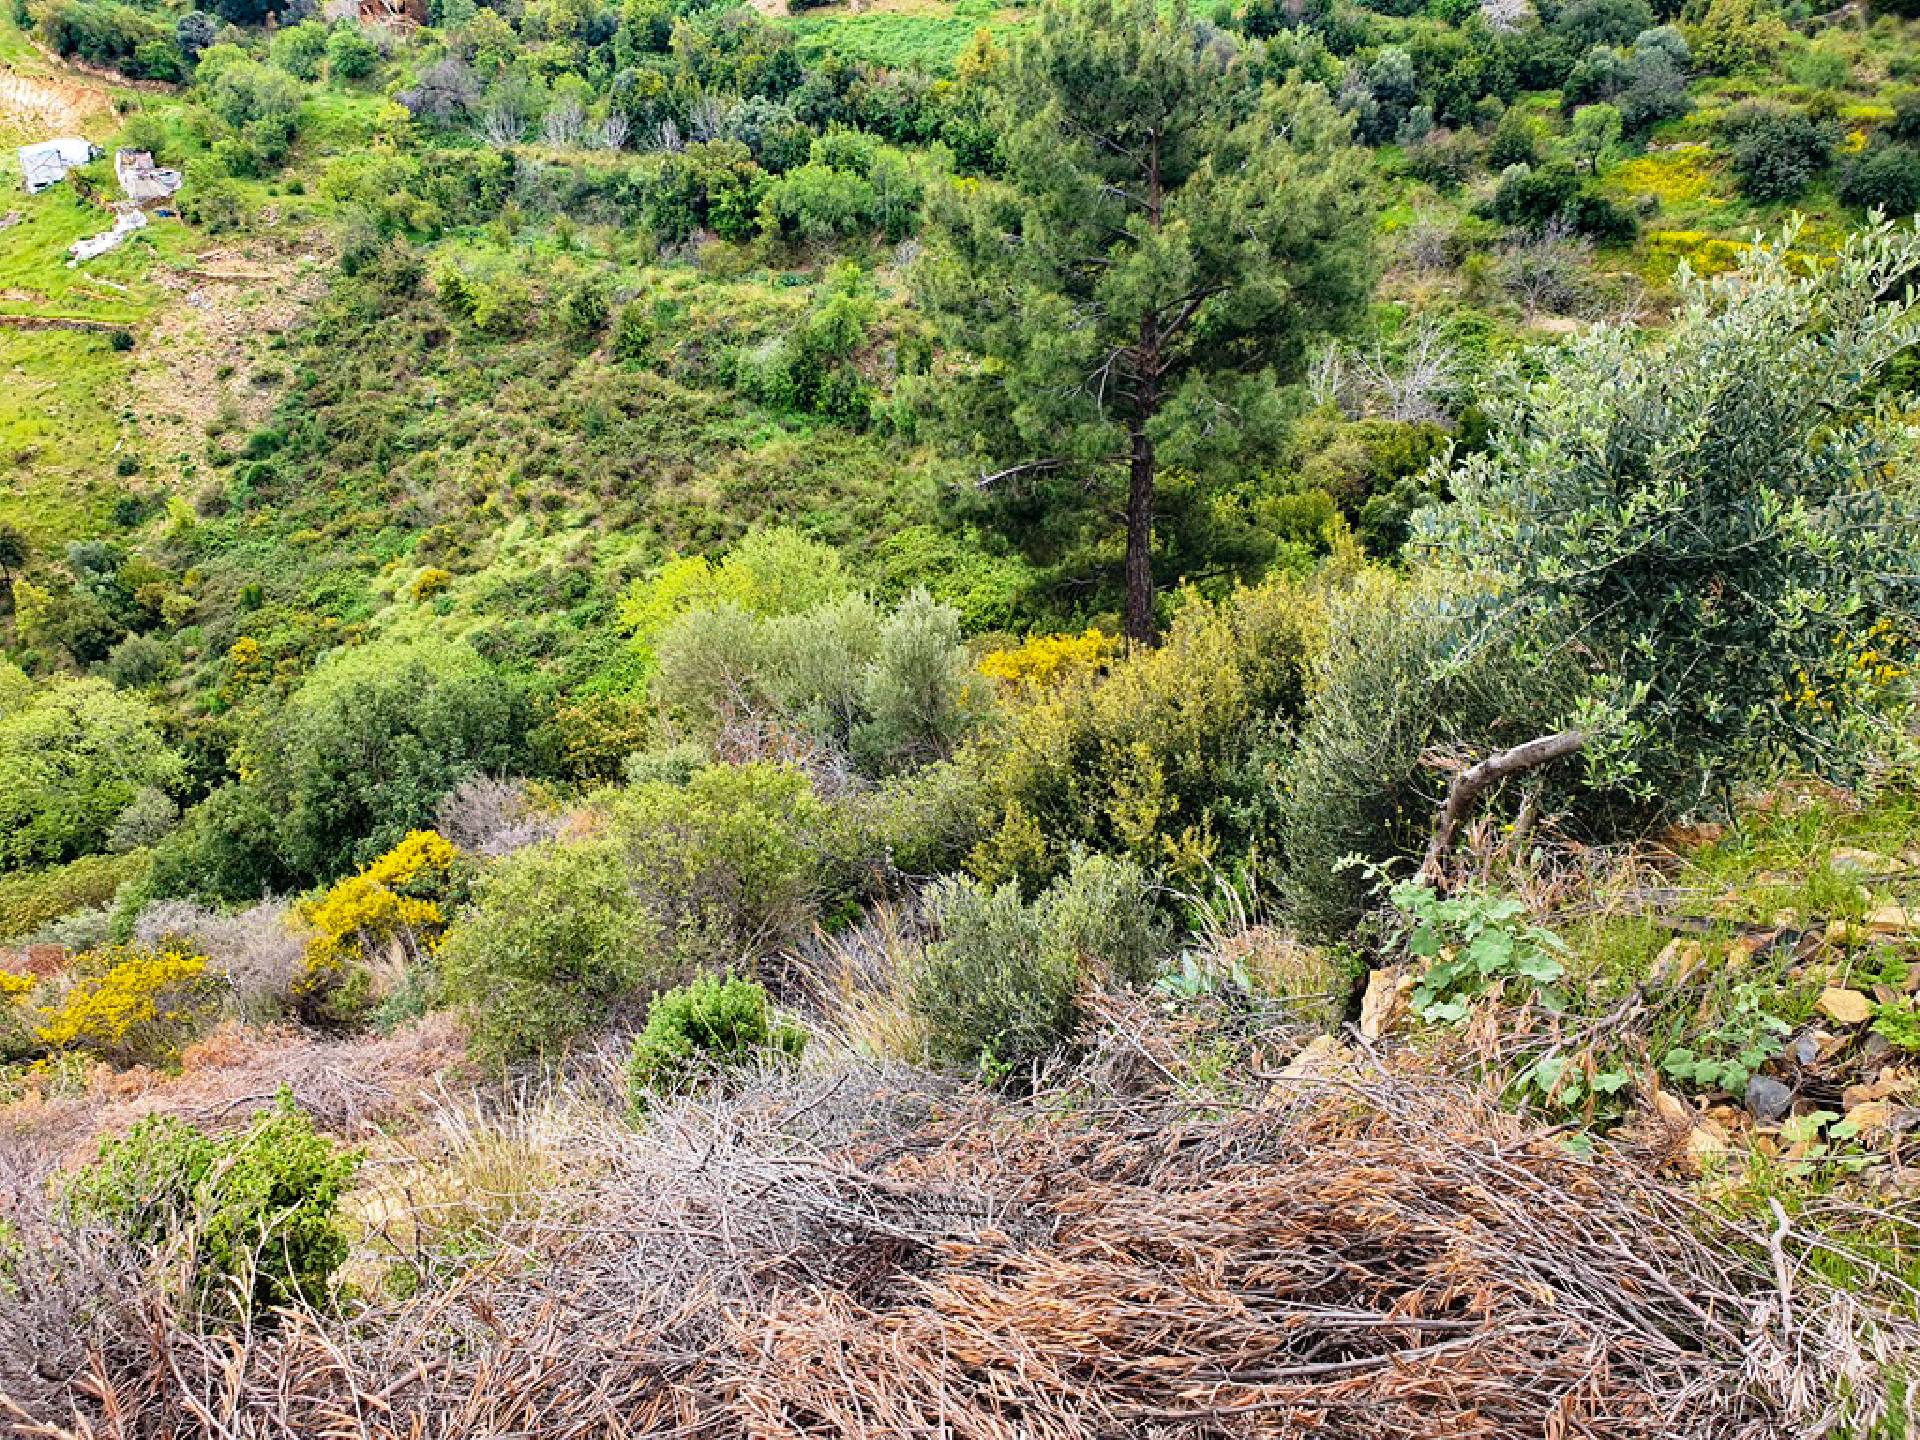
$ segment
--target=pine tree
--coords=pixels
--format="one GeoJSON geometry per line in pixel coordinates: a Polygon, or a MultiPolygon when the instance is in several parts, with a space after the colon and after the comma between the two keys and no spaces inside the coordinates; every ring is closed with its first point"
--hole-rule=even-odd
{"type": "Polygon", "coordinates": [[[929,379],[936,416],[982,461],[979,490],[1031,533],[1085,535],[1125,514],[1126,633],[1144,643],[1155,636],[1153,550],[1156,483],[1164,467],[1214,475],[1274,446],[1282,429],[1282,387],[1298,378],[1312,339],[1344,324],[1364,306],[1372,278],[1365,159],[1348,142],[1347,123],[1317,87],[1263,85],[1230,43],[1177,8],[1163,17],[1153,0],[1066,0],[1050,7],[999,74],[1004,178],[960,181],[934,200],[929,250],[915,274],[920,301],[967,363],[929,379]]]}

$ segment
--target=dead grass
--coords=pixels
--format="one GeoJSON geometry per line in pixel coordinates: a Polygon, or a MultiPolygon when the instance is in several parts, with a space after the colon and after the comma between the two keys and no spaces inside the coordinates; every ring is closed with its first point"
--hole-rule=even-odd
{"type": "Polygon", "coordinates": [[[1863,1428],[1884,1400],[1891,1365],[1915,1355],[1916,1327],[1870,1297],[1836,1291],[1807,1268],[1819,1238],[1784,1222],[1753,1230],[1709,1212],[1627,1150],[1578,1158],[1465,1083],[1361,1061],[1314,1076],[1248,1065],[1239,1099],[1194,1095],[1151,1078],[1187,1041],[1139,1011],[1114,1021],[1149,1059],[1122,1095],[1081,1071],[1049,1094],[1013,1103],[905,1067],[841,1060],[678,1103],[636,1129],[610,1111],[605,1071],[491,1100],[436,1128],[418,1160],[475,1178],[460,1256],[417,1271],[404,1300],[368,1288],[336,1314],[290,1313],[246,1336],[207,1334],[118,1261],[36,1251],[35,1305],[0,1299],[0,1326],[64,1344],[23,1406],[47,1436],[355,1437],[626,1436],[1104,1440],[1108,1437],[1759,1437],[1830,1433],[1844,1404],[1863,1428]],[[89,1271],[89,1304],[60,1312],[61,1281],[89,1271]]]}

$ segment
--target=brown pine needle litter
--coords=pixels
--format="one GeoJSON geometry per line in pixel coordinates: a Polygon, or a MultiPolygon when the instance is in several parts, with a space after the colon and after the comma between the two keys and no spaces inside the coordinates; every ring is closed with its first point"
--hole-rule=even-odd
{"type": "Polygon", "coordinates": [[[840,1061],[671,1105],[639,1127],[570,1096],[548,1096],[521,1124],[559,1169],[541,1203],[510,1212],[471,1264],[420,1268],[404,1300],[368,1287],[330,1312],[281,1313],[243,1333],[200,1325],[151,1280],[153,1262],[92,1244],[35,1241],[0,1294],[0,1381],[21,1436],[439,1440],[443,1437],[927,1437],[936,1440],[1119,1440],[1123,1437],[1623,1437],[1768,1437],[1864,1432],[1920,1352],[1911,1300],[1887,1277],[1849,1293],[1809,1268],[1822,1241],[1777,1214],[1771,1229],[1731,1222],[1625,1149],[1577,1156],[1464,1081],[1364,1059],[1327,1078],[1270,1076],[1227,1099],[1172,1087],[1072,1082],[1021,1101],[994,1097],[903,1067],[840,1061]]]}

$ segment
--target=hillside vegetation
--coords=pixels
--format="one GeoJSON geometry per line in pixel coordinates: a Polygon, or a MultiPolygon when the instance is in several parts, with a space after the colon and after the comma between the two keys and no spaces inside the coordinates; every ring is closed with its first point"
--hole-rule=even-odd
{"type": "Polygon", "coordinates": [[[0,143],[79,135],[102,153],[0,213],[0,1430],[61,1437],[902,1436],[1911,1437],[1920,1355],[1920,811],[1914,703],[1920,624],[1920,19],[1898,0],[1817,14],[1788,0],[1336,0],[756,3],[696,0],[291,0],[12,0],[0,24],[0,143]],[[106,254],[70,263],[69,246],[128,220],[115,151],[147,152],[184,181],[106,254]]]}

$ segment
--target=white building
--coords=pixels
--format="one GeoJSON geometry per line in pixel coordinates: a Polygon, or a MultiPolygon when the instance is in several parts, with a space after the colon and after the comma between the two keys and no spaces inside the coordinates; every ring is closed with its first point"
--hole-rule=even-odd
{"type": "Polygon", "coordinates": [[[181,187],[183,177],[179,170],[155,165],[151,152],[120,149],[115,154],[115,170],[121,186],[130,200],[142,204],[166,200],[181,187]]]}
{"type": "Polygon", "coordinates": [[[28,194],[35,194],[64,179],[69,170],[85,165],[102,153],[85,139],[78,137],[61,137],[20,147],[18,153],[23,181],[28,194]]]}

